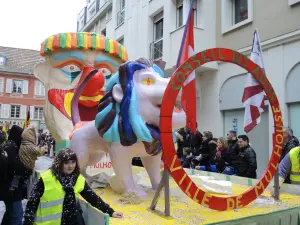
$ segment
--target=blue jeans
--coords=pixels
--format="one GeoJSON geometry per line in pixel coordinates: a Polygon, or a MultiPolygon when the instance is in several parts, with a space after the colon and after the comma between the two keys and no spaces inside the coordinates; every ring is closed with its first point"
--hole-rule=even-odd
{"type": "Polygon", "coordinates": [[[5,214],[4,214],[1,225],[22,225],[23,213],[22,201],[4,201],[6,208],[5,214]]]}

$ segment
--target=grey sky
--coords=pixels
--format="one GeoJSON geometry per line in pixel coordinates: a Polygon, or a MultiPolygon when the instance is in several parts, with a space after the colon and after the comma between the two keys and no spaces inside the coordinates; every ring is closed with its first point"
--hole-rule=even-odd
{"type": "Polygon", "coordinates": [[[72,32],[76,31],[77,21],[77,15],[84,6],[85,6],[86,0],[0,0],[0,22],[0,46],[23,48],[39,50],[41,42],[52,34],[63,32],[72,32]]]}

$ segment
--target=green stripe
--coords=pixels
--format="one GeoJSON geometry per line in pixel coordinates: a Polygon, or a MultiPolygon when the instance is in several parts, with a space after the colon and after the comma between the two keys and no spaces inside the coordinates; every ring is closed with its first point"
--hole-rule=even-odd
{"type": "Polygon", "coordinates": [[[66,38],[67,40],[66,35],[65,33],[61,33],[60,36],[60,47],[63,49],[67,48],[66,47],[66,38]]]}
{"type": "Polygon", "coordinates": [[[96,49],[96,37],[97,37],[95,33],[93,33],[92,36],[92,48],[93,50],[96,49]]]}
{"type": "Polygon", "coordinates": [[[56,142],[55,149],[57,152],[64,148],[69,148],[70,146],[70,141],[68,140],[61,140],[63,141],[56,142]]]}
{"type": "Polygon", "coordinates": [[[105,52],[109,52],[110,50],[110,45],[109,40],[107,37],[105,40],[105,52]]]}
{"type": "Polygon", "coordinates": [[[121,59],[122,59],[122,55],[123,57],[122,52],[122,48],[121,44],[118,44],[119,52],[120,53],[116,56],[121,59]]]}
{"type": "Polygon", "coordinates": [[[78,49],[80,49],[84,48],[84,35],[82,33],[78,33],[77,36],[77,41],[78,49]]]}
{"type": "Polygon", "coordinates": [[[248,178],[248,186],[253,186],[252,179],[248,178]]]}
{"type": "Polygon", "coordinates": [[[230,181],[230,176],[228,175],[226,175],[226,181],[230,181]]]}
{"type": "Polygon", "coordinates": [[[105,214],[105,225],[109,225],[109,221],[110,217],[108,214],[105,214]]]}
{"type": "Polygon", "coordinates": [[[47,47],[48,42],[48,38],[45,42],[44,49],[44,53],[46,54],[50,54],[51,52],[47,47]]]}

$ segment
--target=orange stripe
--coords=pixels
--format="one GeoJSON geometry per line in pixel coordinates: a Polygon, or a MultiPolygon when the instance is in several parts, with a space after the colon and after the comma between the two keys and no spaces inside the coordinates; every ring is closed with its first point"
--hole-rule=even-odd
{"type": "Polygon", "coordinates": [[[119,48],[118,45],[119,45],[117,41],[114,41],[113,45],[114,47],[113,55],[116,56],[117,56],[119,52],[119,48]]]}
{"type": "Polygon", "coordinates": [[[100,38],[100,50],[104,50],[105,48],[105,37],[101,35],[100,38]]]}
{"type": "Polygon", "coordinates": [[[59,49],[60,45],[60,35],[58,34],[54,36],[53,47],[53,49],[59,49]]]}
{"type": "Polygon", "coordinates": [[[45,56],[47,54],[44,53],[45,41],[43,41],[41,45],[40,54],[41,56],[45,56]]]}
{"type": "Polygon", "coordinates": [[[92,47],[92,37],[90,33],[89,32],[87,37],[88,41],[88,49],[91,49],[92,47]]]}
{"type": "Polygon", "coordinates": [[[71,49],[77,49],[77,35],[74,33],[71,34],[72,39],[71,44],[71,49]]]}

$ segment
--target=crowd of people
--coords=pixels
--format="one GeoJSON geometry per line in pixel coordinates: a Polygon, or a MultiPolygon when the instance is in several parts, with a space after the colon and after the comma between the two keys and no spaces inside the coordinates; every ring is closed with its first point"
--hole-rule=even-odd
{"type": "Polygon", "coordinates": [[[28,185],[29,179],[33,172],[37,158],[43,155],[48,147],[46,138],[39,138],[34,126],[24,129],[14,124],[8,132],[8,136],[0,131],[0,201],[4,202],[6,210],[2,220],[1,225],[22,225],[45,224],[80,225],[84,225],[82,211],[78,199],[80,195],[93,206],[115,218],[121,218],[123,214],[115,211],[98,196],[89,186],[82,175],[81,175],[76,153],[70,149],[63,149],[57,154],[51,167],[48,171],[42,173],[38,181],[34,186],[30,195],[28,185]],[[22,203],[23,199],[28,199],[24,214],[22,203]],[[50,208],[46,205],[53,204],[50,208]],[[42,141],[45,141],[43,145],[42,141]]]}
{"type": "MultiPolygon", "coordinates": [[[[215,138],[211,131],[204,131],[203,134],[197,130],[195,134],[190,130],[186,128],[182,128],[176,132],[178,143],[177,154],[184,168],[191,168],[208,171],[251,178],[257,178],[257,159],[255,150],[251,147],[249,137],[246,135],[239,135],[233,130],[229,131],[226,138],[223,137],[215,138]]],[[[289,128],[285,128],[284,133],[284,141],[282,157],[280,161],[294,148],[300,144],[297,138],[293,136],[293,131],[289,128]]],[[[287,177],[286,182],[289,183],[289,178],[287,177]]]]}
{"type": "Polygon", "coordinates": [[[55,141],[51,134],[47,132],[45,132],[39,131],[38,138],[38,146],[41,147],[46,147],[45,155],[52,158],[54,156],[55,152],[55,141]]]}

